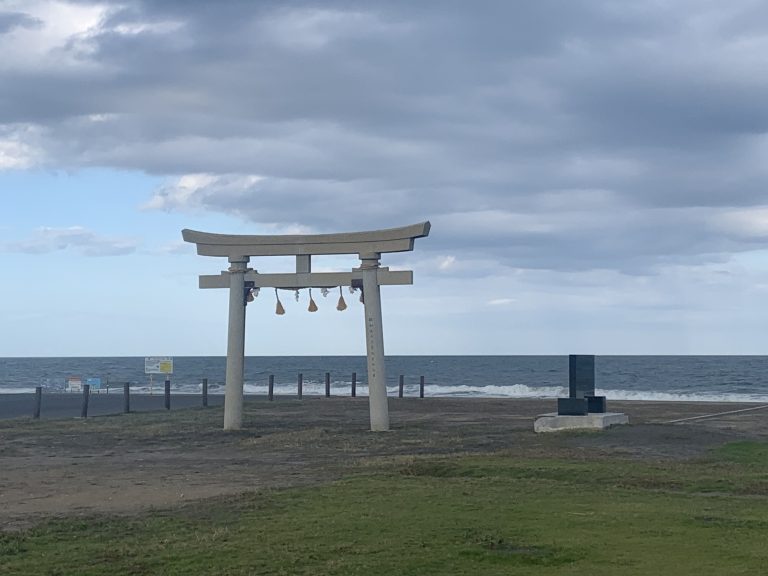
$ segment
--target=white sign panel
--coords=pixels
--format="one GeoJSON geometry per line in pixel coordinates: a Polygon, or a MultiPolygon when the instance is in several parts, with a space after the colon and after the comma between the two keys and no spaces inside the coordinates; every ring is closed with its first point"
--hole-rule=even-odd
{"type": "Polygon", "coordinates": [[[145,357],[145,374],[173,374],[173,357],[145,357]]]}
{"type": "Polygon", "coordinates": [[[79,377],[67,377],[65,385],[65,390],[68,392],[82,392],[82,379],[79,377]]]}

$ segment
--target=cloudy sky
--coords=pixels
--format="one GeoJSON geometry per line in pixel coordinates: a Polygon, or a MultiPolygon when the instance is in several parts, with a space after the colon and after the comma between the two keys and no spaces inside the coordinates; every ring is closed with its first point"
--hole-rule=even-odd
{"type": "MultiPolygon", "coordinates": [[[[386,352],[394,354],[766,354],[768,278],[768,6],[763,0],[705,0],[367,1],[285,2],[158,0],[93,1],[0,0],[0,259],[2,263],[0,356],[225,354],[227,292],[197,289],[197,275],[218,273],[226,262],[196,255],[180,238],[181,228],[249,234],[348,231],[392,227],[430,219],[433,231],[410,254],[385,256],[382,265],[415,271],[415,286],[383,288],[386,352]]],[[[307,313],[307,294],[282,296],[287,315],[274,315],[274,295],[263,292],[248,309],[247,354],[364,354],[362,306],[348,294],[349,310],[337,313],[334,298],[316,295],[320,312],[307,313]]],[[[289,259],[254,259],[251,265],[263,272],[290,270],[289,259]]],[[[354,258],[324,258],[315,269],[346,270],[356,265],[354,258]]]]}

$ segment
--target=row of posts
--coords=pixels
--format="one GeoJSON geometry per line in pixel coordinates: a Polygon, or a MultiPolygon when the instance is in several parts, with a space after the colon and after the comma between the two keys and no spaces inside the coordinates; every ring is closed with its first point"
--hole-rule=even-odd
{"type": "MultiPolygon", "coordinates": [[[[325,372],[325,397],[331,397],[331,376],[330,372],[325,372]]],[[[268,382],[268,400],[272,401],[274,398],[274,375],[269,375],[268,382]]],[[[297,381],[297,395],[300,400],[303,396],[303,373],[299,373],[297,381]]],[[[398,398],[404,398],[404,383],[405,379],[404,375],[399,375],[398,398]]],[[[351,396],[356,398],[357,380],[357,374],[353,371],[351,383],[351,396]]],[[[420,375],[419,392],[419,397],[424,399],[425,377],[420,375]]]]}
{"type": "MultiPolygon", "coordinates": [[[[81,418],[87,418],[90,393],[90,385],[84,384],[82,393],[81,418]]],[[[42,387],[38,386],[35,390],[35,402],[33,414],[33,418],[40,419],[42,395],[42,387]]],[[[169,411],[171,407],[171,382],[167,377],[164,384],[164,408],[169,411]]],[[[126,382],[123,386],[124,394],[124,413],[130,413],[130,383],[126,382]]],[[[202,378],[202,407],[208,407],[208,378],[202,378]]],[[[274,401],[274,375],[269,375],[268,382],[268,401],[274,401]]],[[[325,372],[325,397],[331,397],[331,372],[325,372]]],[[[299,372],[297,383],[297,395],[300,400],[303,396],[303,374],[299,372]]],[[[398,397],[403,399],[405,380],[404,375],[399,375],[398,397]]],[[[356,398],[357,380],[357,374],[353,371],[351,385],[351,396],[356,398]]],[[[424,399],[425,377],[420,375],[419,388],[419,397],[424,399]]]]}
{"type": "MultiPolygon", "coordinates": [[[[88,412],[90,393],[90,385],[85,384],[82,391],[81,418],[87,418],[88,412]]],[[[35,399],[33,415],[34,420],[40,418],[42,398],[42,387],[38,385],[35,389],[35,399]]],[[[171,406],[171,384],[170,379],[166,379],[164,385],[164,406],[166,410],[170,410],[171,406]]],[[[127,382],[123,384],[124,396],[124,402],[123,413],[130,413],[130,383],[127,382]]],[[[203,381],[203,405],[205,408],[208,404],[208,382],[206,377],[203,381]]]]}

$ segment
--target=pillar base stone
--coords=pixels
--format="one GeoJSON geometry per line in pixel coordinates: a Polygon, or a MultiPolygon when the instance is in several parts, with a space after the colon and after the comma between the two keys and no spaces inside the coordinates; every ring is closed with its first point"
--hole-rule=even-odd
{"type": "Polygon", "coordinates": [[[555,413],[544,414],[537,417],[534,422],[534,432],[538,433],[585,429],[598,430],[602,430],[615,425],[629,424],[629,420],[627,414],[606,412],[607,413],[599,413],[575,416],[576,415],[559,415],[555,413]]]}

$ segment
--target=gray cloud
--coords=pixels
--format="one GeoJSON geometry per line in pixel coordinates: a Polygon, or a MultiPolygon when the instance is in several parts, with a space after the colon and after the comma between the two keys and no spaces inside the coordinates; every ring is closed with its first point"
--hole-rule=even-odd
{"type": "Polygon", "coordinates": [[[597,1],[514,3],[499,0],[477,3],[386,2],[123,2],[106,11],[98,28],[74,36],[57,51],[70,56],[69,65],[56,68],[42,66],[0,71],[0,124],[33,127],[36,162],[57,166],[111,166],[168,175],[168,185],[158,190],[147,206],[168,210],[206,210],[234,214],[264,226],[304,226],[318,231],[390,226],[430,218],[435,225],[425,249],[470,260],[493,258],[500,266],[566,270],[600,268],[647,274],[659,266],[722,261],[734,253],[752,250],[764,242],[761,206],[767,205],[768,81],[763,55],[768,47],[768,21],[762,2],[614,3],[597,1]],[[750,235],[734,223],[735,214],[746,220],[750,235]]]}
{"type": "Polygon", "coordinates": [[[42,21],[27,14],[19,12],[5,12],[0,12],[0,35],[11,31],[16,28],[38,28],[42,25],[42,21]]]}
{"type": "Polygon", "coordinates": [[[127,255],[135,252],[138,245],[137,241],[129,239],[113,238],[102,236],[80,226],[73,226],[66,228],[58,228],[44,227],[37,229],[31,238],[20,242],[10,243],[5,246],[5,251],[32,254],[42,254],[70,249],[75,250],[86,256],[93,257],[127,255]]]}

